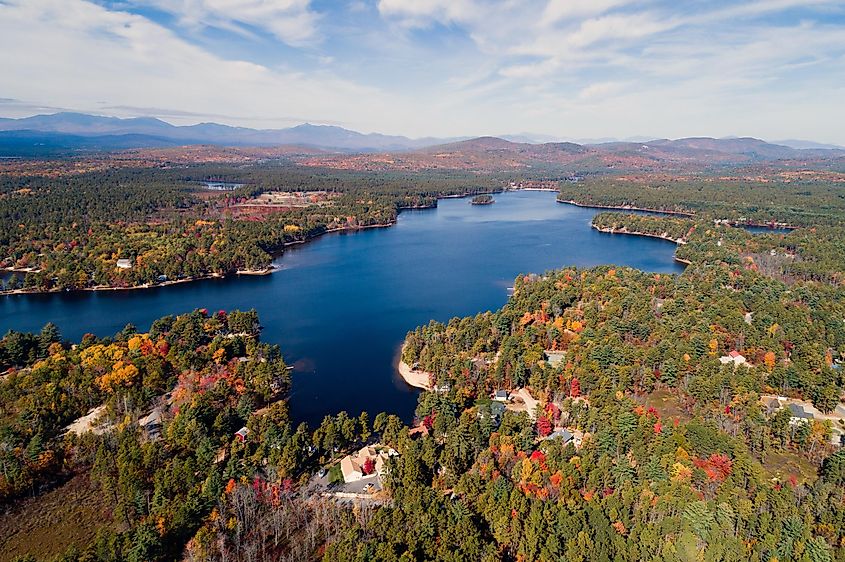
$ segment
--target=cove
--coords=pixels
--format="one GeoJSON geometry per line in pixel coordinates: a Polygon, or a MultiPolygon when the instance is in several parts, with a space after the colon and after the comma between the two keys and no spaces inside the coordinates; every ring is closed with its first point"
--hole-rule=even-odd
{"type": "Polygon", "coordinates": [[[469,205],[469,199],[444,199],[433,209],[401,212],[396,224],[389,228],[330,234],[312,242],[289,249],[275,264],[280,269],[271,275],[207,280],[146,290],[0,296],[0,330],[37,331],[49,320],[57,324],[65,338],[76,342],[87,331],[102,336],[114,334],[130,322],[145,331],[156,318],[206,307],[209,311],[256,308],[263,324],[262,340],[280,344],[287,363],[294,366],[291,411],[294,420],[317,425],[324,415],[344,410],[354,415],[365,409],[373,416],[380,411],[395,412],[410,422],[416,403],[417,391],[409,387],[395,374],[395,363],[406,332],[432,320],[444,321],[501,307],[507,300],[507,289],[519,273],[539,272],[570,265],[587,267],[605,264],[625,265],[653,272],[679,273],[684,267],[673,260],[674,243],[652,238],[606,235],[589,227],[598,210],[557,203],[553,192],[508,192],[495,195],[495,205],[469,205]]]}

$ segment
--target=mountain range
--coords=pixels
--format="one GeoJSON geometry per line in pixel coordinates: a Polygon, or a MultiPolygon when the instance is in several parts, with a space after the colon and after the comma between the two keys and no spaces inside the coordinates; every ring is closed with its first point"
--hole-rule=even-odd
{"type": "Polygon", "coordinates": [[[0,118],[0,131],[5,133],[27,131],[30,138],[49,139],[55,134],[66,135],[63,139],[66,143],[74,140],[67,135],[89,139],[78,143],[85,149],[102,142],[105,149],[117,145],[133,144],[137,148],[202,144],[237,146],[263,146],[296,145],[334,150],[364,152],[406,150],[424,147],[456,140],[431,138],[412,139],[401,136],[382,135],[377,133],[365,134],[335,126],[306,124],[284,129],[255,129],[223,125],[215,123],[203,123],[187,126],[176,126],[155,118],[148,117],[128,118],[105,117],[78,113],[63,112],[49,115],[39,115],[18,119],[0,118]],[[38,136],[36,132],[50,134],[38,136]],[[112,137],[122,137],[117,142],[112,137]]]}
{"type": "Polygon", "coordinates": [[[579,142],[563,142],[562,138],[527,133],[478,138],[412,138],[374,133],[365,134],[335,126],[306,124],[284,129],[255,129],[211,123],[177,126],[152,117],[122,118],[63,112],[16,119],[0,118],[0,156],[34,156],[40,154],[80,150],[119,150],[133,148],[155,148],[203,144],[222,146],[248,146],[261,147],[291,145],[348,153],[399,152],[441,150],[506,150],[510,152],[544,155],[561,152],[582,152],[587,147],[596,152],[645,156],[649,153],[669,154],[674,158],[705,158],[718,161],[745,160],[764,160],[842,157],[845,153],[844,147],[790,139],[776,144],[752,138],[695,138],[646,140],[644,136],[625,139],[584,139],[579,142]]]}

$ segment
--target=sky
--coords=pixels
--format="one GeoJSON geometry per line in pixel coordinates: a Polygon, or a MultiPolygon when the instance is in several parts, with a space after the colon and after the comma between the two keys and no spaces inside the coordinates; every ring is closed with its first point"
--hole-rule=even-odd
{"type": "Polygon", "coordinates": [[[804,139],[845,145],[845,0],[500,0],[0,0],[0,116],[14,117],[68,110],[115,116],[155,116],[177,125],[210,121],[256,128],[284,128],[305,122],[337,125],[364,132],[440,137],[529,133],[569,139],[752,136],[768,139],[804,139]]]}

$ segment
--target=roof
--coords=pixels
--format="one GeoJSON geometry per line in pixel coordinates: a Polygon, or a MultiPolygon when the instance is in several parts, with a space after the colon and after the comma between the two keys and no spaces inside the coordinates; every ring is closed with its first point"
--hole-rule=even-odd
{"type": "Polygon", "coordinates": [[[553,439],[559,437],[563,439],[564,443],[568,443],[569,441],[573,439],[573,435],[565,429],[555,431],[547,436],[547,439],[553,439]]]}
{"type": "Polygon", "coordinates": [[[504,414],[505,409],[505,405],[499,402],[492,402],[490,405],[490,410],[492,415],[496,416],[500,416],[504,414]]]}
{"type": "Polygon", "coordinates": [[[545,350],[544,353],[548,362],[553,365],[559,364],[565,359],[566,353],[565,351],[549,350],[545,350]]]}
{"type": "Polygon", "coordinates": [[[345,479],[350,475],[355,474],[353,473],[363,474],[363,472],[358,464],[354,462],[351,456],[345,456],[341,461],[340,465],[342,473],[345,479]]]}
{"type": "Polygon", "coordinates": [[[734,350],[729,353],[730,358],[731,357],[734,358],[741,357],[741,355],[738,351],[734,350]]]}
{"type": "Polygon", "coordinates": [[[242,428],[235,432],[235,434],[240,436],[242,437],[246,437],[249,433],[249,429],[246,427],[242,427],[242,428]]]}
{"type": "Polygon", "coordinates": [[[507,398],[508,396],[508,391],[504,390],[497,390],[495,393],[495,397],[498,398],[507,398]]]}
{"type": "Polygon", "coordinates": [[[795,404],[789,404],[788,407],[793,417],[797,418],[812,419],[813,415],[805,411],[801,405],[795,404]]]}

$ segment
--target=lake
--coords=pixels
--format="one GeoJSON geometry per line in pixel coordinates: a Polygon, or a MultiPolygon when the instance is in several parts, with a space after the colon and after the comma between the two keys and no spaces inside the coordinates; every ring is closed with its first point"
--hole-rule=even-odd
{"type": "Polygon", "coordinates": [[[442,199],[435,209],[402,212],[394,227],[326,235],[313,242],[289,249],[275,264],[281,269],[271,275],[234,277],[143,290],[0,296],[0,330],[38,331],[49,320],[58,325],[64,337],[76,342],[87,331],[101,336],[114,334],[130,321],[144,332],[155,318],[206,307],[209,311],[256,308],[263,326],[262,340],[280,345],[287,362],[294,366],[291,412],[295,420],[317,425],[324,415],[344,410],[356,415],[364,408],[373,416],[380,411],[397,413],[410,422],[418,394],[397,377],[394,366],[406,332],[433,319],[440,321],[499,308],[507,301],[507,289],[518,274],[544,271],[565,266],[626,265],[649,271],[679,273],[684,267],[673,261],[674,243],[652,238],[604,234],[590,228],[591,218],[599,211],[557,203],[552,192],[511,192],[495,195],[496,203],[484,206],[470,205],[468,199],[442,199]]]}

